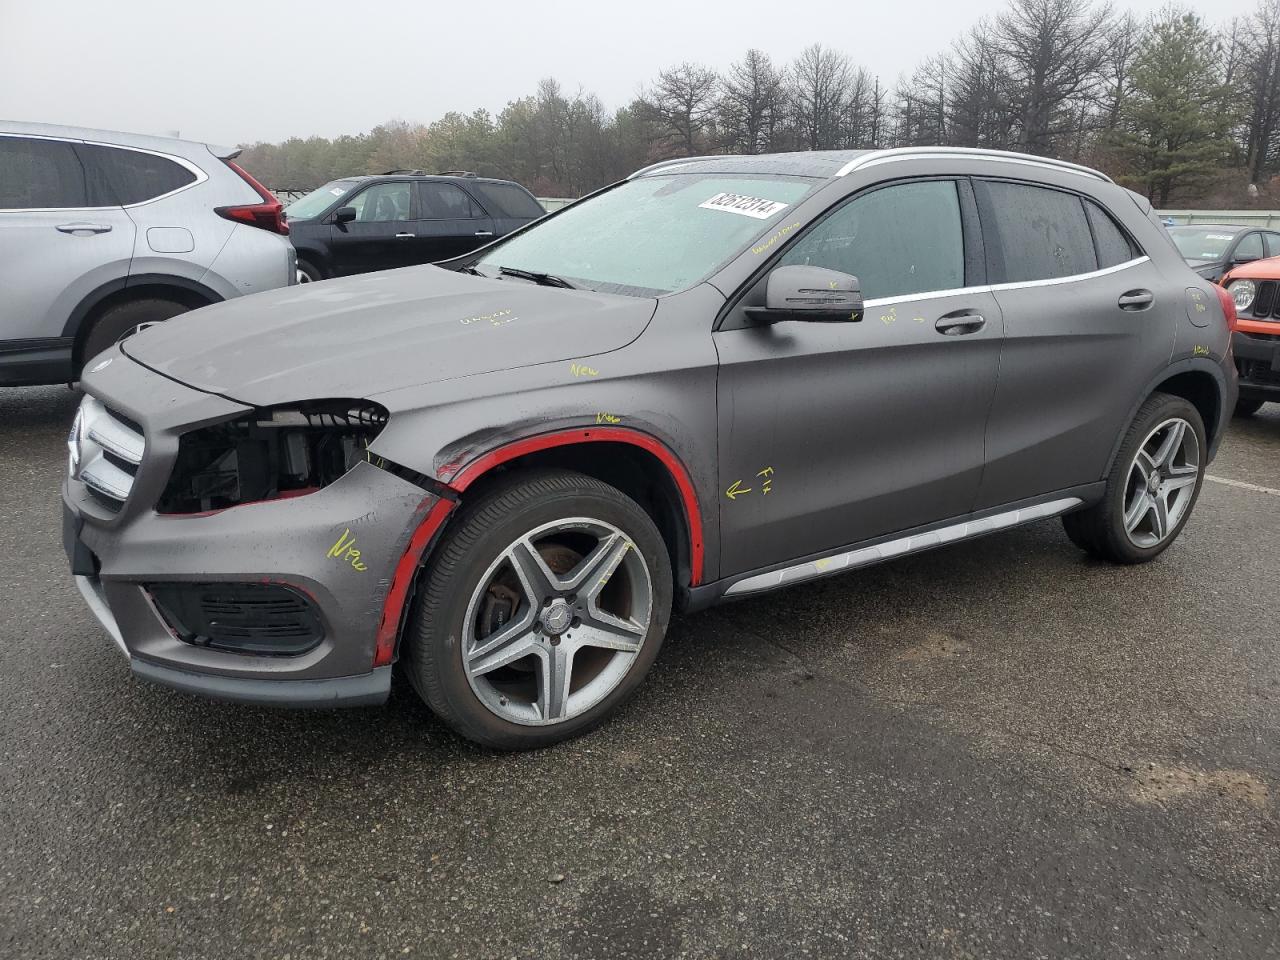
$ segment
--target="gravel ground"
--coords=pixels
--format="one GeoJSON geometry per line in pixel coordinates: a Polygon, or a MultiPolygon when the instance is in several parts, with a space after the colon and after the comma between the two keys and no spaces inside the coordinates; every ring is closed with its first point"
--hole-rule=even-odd
{"type": "MultiPolygon", "coordinates": [[[[1086,560],[1053,521],[677,620],[649,682],[613,724],[565,747],[515,757],[482,752],[450,734],[399,684],[385,709],[324,713],[273,712],[196,700],[136,681],[71,587],[61,551],[58,488],[75,396],[63,388],[0,391],[1,582],[0,669],[0,956],[7,958],[434,958],[1265,957],[1280,955],[1280,494],[1209,481],[1183,538],[1155,564],[1123,570],[1086,560]]],[[[1280,488],[1280,404],[1234,426],[1212,475],[1280,488]]]]}

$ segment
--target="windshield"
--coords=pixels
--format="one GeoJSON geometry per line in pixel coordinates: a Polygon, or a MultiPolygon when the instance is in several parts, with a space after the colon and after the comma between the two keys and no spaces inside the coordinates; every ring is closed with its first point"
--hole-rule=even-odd
{"type": "Polygon", "coordinates": [[[289,220],[304,220],[316,218],[337,199],[345,194],[355,185],[356,181],[351,179],[332,181],[294,201],[284,209],[289,220]]]}
{"type": "Polygon", "coordinates": [[[1168,228],[1168,232],[1179,252],[1186,260],[1205,261],[1214,261],[1222,259],[1236,234],[1232,231],[1211,227],[1180,226],[1168,228]]]}
{"type": "Polygon", "coordinates": [[[492,250],[475,265],[481,272],[494,276],[503,267],[561,277],[580,287],[635,296],[654,296],[689,288],[772,227],[813,187],[814,180],[793,177],[752,177],[703,174],[676,174],[645,177],[623,184],[591,200],[568,209],[492,250]]]}

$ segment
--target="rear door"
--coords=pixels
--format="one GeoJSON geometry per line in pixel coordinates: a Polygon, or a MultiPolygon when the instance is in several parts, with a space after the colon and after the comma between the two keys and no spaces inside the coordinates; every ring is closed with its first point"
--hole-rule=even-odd
{"type": "Polygon", "coordinates": [[[468,189],[475,194],[493,219],[495,236],[502,236],[546,214],[546,212],[539,202],[524,188],[512,182],[478,180],[467,184],[468,189]]]}
{"type": "Polygon", "coordinates": [[[733,575],[970,512],[981,479],[985,421],[995,387],[1002,328],[998,307],[983,283],[981,256],[966,256],[967,238],[981,243],[968,181],[943,178],[894,183],[858,193],[811,226],[770,267],[805,263],[857,275],[867,302],[860,322],[752,324],[743,308],[763,303],[767,273],[758,280],[714,335],[720,362],[718,393],[722,575],[733,575]]]}
{"type": "Polygon", "coordinates": [[[0,340],[31,340],[61,337],[70,313],[83,298],[102,284],[127,277],[135,239],[134,225],[121,207],[92,190],[73,141],[0,134],[0,292],[0,340]]]}
{"type": "Polygon", "coordinates": [[[988,269],[1006,326],[997,389],[987,432],[987,461],[977,507],[991,507],[1099,480],[1142,390],[1167,362],[1172,350],[1177,311],[1184,310],[1184,286],[1172,287],[1114,219],[1093,200],[1065,189],[1003,180],[975,181],[988,255],[988,269]]]}
{"type": "Polygon", "coordinates": [[[488,242],[494,235],[494,224],[485,212],[466,191],[451,182],[423,180],[416,183],[418,203],[418,219],[414,222],[413,262],[425,264],[451,258],[468,252],[488,242]]]}
{"type": "Polygon", "coordinates": [[[356,208],[355,221],[334,224],[331,236],[331,265],[334,276],[344,276],[407,266],[417,262],[415,250],[416,225],[412,218],[414,199],[411,181],[380,181],[365,188],[353,197],[347,205],[356,208]]]}

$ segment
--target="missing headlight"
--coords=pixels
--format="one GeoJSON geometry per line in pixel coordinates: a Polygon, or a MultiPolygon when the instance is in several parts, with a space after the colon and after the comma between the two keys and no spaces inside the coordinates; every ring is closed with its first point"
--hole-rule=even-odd
{"type": "Polygon", "coordinates": [[[338,479],[366,456],[366,448],[386,424],[388,412],[379,405],[363,400],[324,400],[255,411],[251,416],[208,426],[181,436],[175,467],[156,509],[163,514],[184,514],[213,511],[247,503],[298,496],[316,491],[338,479]]]}

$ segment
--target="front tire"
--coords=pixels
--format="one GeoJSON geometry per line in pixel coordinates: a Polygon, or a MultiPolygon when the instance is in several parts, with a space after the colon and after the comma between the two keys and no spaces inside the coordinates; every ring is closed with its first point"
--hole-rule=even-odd
{"type": "Polygon", "coordinates": [[[404,637],[404,662],[413,687],[437,715],[458,733],[483,745],[506,750],[535,749],[579,736],[601,723],[635,692],[658,654],[668,624],[672,595],[671,563],[663,539],[647,512],[620,491],[591,477],[565,470],[519,474],[463,507],[433,556],[404,637]]]}
{"type": "Polygon", "coordinates": [[[106,310],[94,323],[85,340],[81,355],[83,364],[141,328],[170,319],[175,316],[189,311],[189,307],[178,302],[159,298],[149,298],[116,305],[106,310]]]}
{"type": "Polygon", "coordinates": [[[1208,446],[1200,414],[1192,404],[1180,397],[1156,392],[1144,402],[1127,432],[1108,477],[1104,496],[1100,503],[1062,518],[1069,539],[1088,553],[1115,563],[1128,564],[1147,562],[1160,554],[1174,541],[1189,518],[1203,482],[1208,446]]]}

